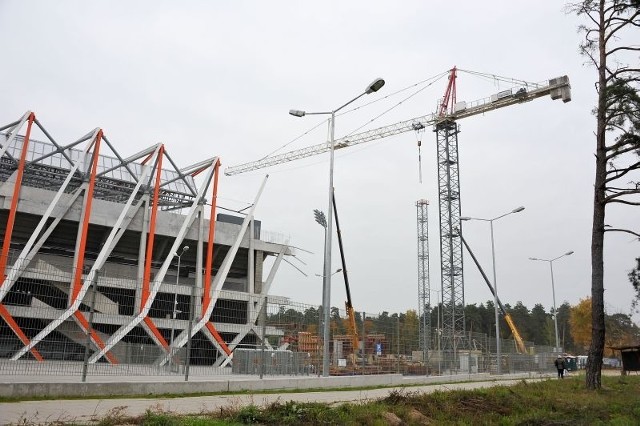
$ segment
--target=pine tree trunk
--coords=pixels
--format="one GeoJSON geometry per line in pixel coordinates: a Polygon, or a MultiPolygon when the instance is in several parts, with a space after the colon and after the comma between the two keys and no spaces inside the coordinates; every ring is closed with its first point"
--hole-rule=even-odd
{"type": "Polygon", "coordinates": [[[606,57],[604,10],[606,0],[600,0],[599,27],[599,62],[598,69],[599,77],[596,139],[597,143],[595,179],[591,253],[592,261],[592,337],[586,367],[586,388],[591,389],[601,389],[601,370],[605,339],[604,306],[604,290],[603,286],[604,274],[604,263],[603,259],[605,223],[605,196],[607,169],[605,132],[606,132],[606,57]]]}

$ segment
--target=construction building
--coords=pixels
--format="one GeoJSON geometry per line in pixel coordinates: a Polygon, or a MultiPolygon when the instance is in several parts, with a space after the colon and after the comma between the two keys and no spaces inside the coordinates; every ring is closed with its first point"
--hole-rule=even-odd
{"type": "MultiPolygon", "coordinates": [[[[220,160],[216,157],[179,169],[161,143],[130,156],[119,155],[100,128],[69,144],[58,144],[30,111],[20,119],[0,127],[0,275],[0,359],[3,365],[21,361],[60,362],[88,360],[88,364],[145,364],[158,367],[185,362],[186,346],[191,345],[189,364],[223,367],[230,362],[235,347],[256,347],[263,332],[256,324],[265,303],[286,303],[286,298],[267,295],[283,257],[293,254],[289,246],[261,240],[260,224],[252,214],[264,186],[264,181],[252,206],[242,215],[218,215],[216,201],[220,160]],[[30,135],[39,130],[43,140],[34,140],[30,135]]],[[[267,328],[267,335],[282,335],[277,329],[267,328]]]]}

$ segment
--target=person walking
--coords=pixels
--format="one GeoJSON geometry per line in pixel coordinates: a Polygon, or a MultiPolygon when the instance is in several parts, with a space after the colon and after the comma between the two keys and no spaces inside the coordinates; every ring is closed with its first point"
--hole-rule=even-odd
{"type": "Polygon", "coordinates": [[[564,378],[564,371],[566,366],[565,363],[565,359],[561,356],[563,355],[558,355],[555,361],[554,362],[555,367],[557,368],[558,378],[560,379],[564,378]]]}

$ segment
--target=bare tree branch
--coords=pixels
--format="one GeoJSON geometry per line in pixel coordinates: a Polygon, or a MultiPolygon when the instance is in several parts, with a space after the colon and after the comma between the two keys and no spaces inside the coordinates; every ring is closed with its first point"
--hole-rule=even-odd
{"type": "Polygon", "coordinates": [[[639,238],[640,240],[640,233],[637,233],[633,231],[625,229],[613,228],[605,228],[604,232],[621,232],[630,234],[635,236],[639,238]]]}
{"type": "Polygon", "coordinates": [[[640,206],[640,202],[632,202],[627,200],[613,199],[609,201],[605,201],[605,203],[616,203],[628,205],[633,206],[640,206]]]}
{"type": "Polygon", "coordinates": [[[599,27],[599,21],[592,17],[590,14],[594,12],[583,7],[579,7],[579,9],[577,12],[578,15],[584,15],[588,17],[596,26],[597,27],[599,27]]]}
{"type": "Polygon", "coordinates": [[[619,169],[609,170],[606,172],[608,176],[609,174],[619,172],[614,176],[607,178],[604,180],[605,184],[613,181],[618,179],[635,170],[640,169],[640,162],[638,162],[628,167],[627,167],[621,171],[619,169]]]}
{"type": "Polygon", "coordinates": [[[610,74],[606,78],[606,82],[608,83],[616,79],[620,78],[621,74],[630,73],[636,73],[640,72],[640,69],[636,68],[632,68],[625,67],[615,70],[617,71],[612,71],[607,68],[607,72],[610,74]]]}
{"type": "Polygon", "coordinates": [[[620,46],[621,47],[617,47],[607,52],[606,55],[608,56],[620,51],[632,51],[636,52],[640,51],[640,47],[636,47],[620,46]]]}
{"type": "MultiPolygon", "coordinates": [[[[614,144],[610,146],[605,146],[605,150],[608,151],[615,150],[628,144],[630,141],[626,139],[620,139],[619,141],[614,144]]],[[[620,125],[616,124],[611,124],[611,123],[607,126],[611,128],[617,129],[620,133],[625,134],[627,133],[627,129],[620,125]]]]}
{"type": "MultiPolygon", "coordinates": [[[[629,189],[630,188],[625,188],[611,187],[609,186],[604,190],[609,191],[625,191],[629,189]]],[[[630,183],[632,183],[631,181],[630,183]]]]}
{"type": "MultiPolygon", "coordinates": [[[[636,12],[632,14],[629,18],[617,18],[614,22],[611,16],[605,23],[605,28],[610,28],[610,30],[607,36],[605,36],[604,43],[605,45],[609,42],[610,38],[614,36],[620,29],[626,28],[629,23],[633,23],[633,19],[639,15],[640,15],[640,11],[636,11],[636,12]],[[615,25],[612,23],[617,21],[621,21],[615,25]]],[[[614,10],[612,13],[616,14],[617,12],[614,10]]]]}
{"type": "Polygon", "coordinates": [[[616,148],[617,144],[612,147],[614,148],[607,148],[607,151],[613,151],[613,153],[606,156],[607,160],[608,161],[623,154],[636,150],[640,149],[640,146],[635,145],[631,145],[624,148],[623,148],[626,144],[627,143],[623,144],[620,144],[619,147],[623,149],[616,148]]]}
{"type": "MultiPolygon", "coordinates": [[[[631,195],[635,195],[640,194],[640,189],[628,189],[630,190],[625,190],[619,191],[611,195],[605,197],[604,201],[605,203],[612,202],[616,201],[621,202],[620,197],[631,195]]],[[[633,205],[640,205],[640,202],[633,202],[626,200],[629,203],[637,203],[633,205]]]]}

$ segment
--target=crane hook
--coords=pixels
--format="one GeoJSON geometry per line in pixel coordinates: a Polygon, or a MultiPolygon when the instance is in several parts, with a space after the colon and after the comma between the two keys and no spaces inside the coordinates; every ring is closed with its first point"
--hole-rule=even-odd
{"type": "Polygon", "coordinates": [[[422,176],[421,153],[421,135],[424,133],[425,127],[422,123],[418,122],[411,123],[413,128],[416,133],[418,150],[418,159],[419,183],[422,183],[422,176]]]}

